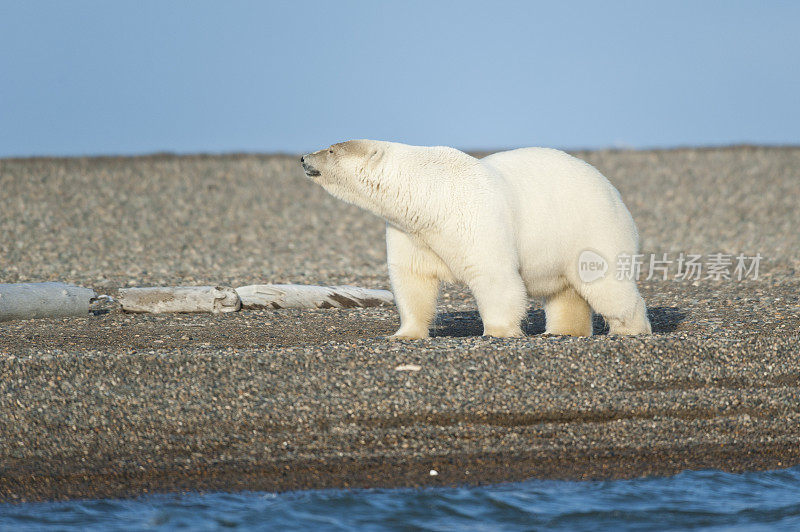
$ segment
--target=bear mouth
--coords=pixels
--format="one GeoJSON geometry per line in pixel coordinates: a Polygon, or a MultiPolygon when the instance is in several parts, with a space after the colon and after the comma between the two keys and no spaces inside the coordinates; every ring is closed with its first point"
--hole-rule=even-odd
{"type": "Polygon", "coordinates": [[[321,174],[320,172],[309,165],[308,165],[304,163],[303,166],[304,171],[307,176],[312,177],[320,176],[321,174]]]}

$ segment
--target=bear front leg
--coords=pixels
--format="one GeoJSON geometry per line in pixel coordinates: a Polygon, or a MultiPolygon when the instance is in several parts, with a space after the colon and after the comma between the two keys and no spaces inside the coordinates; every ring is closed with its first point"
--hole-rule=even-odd
{"type": "Polygon", "coordinates": [[[396,304],[400,315],[401,325],[397,332],[392,337],[406,339],[420,339],[429,337],[429,329],[434,317],[439,284],[438,280],[434,278],[421,276],[410,271],[390,267],[390,276],[396,304]]]}
{"type": "Polygon", "coordinates": [[[417,244],[407,235],[398,229],[387,224],[387,255],[390,278],[396,304],[400,315],[401,325],[399,330],[391,337],[405,339],[420,339],[429,337],[429,329],[434,317],[440,282],[436,274],[438,258],[429,250],[423,248],[417,244]]]}
{"type": "Polygon", "coordinates": [[[518,272],[514,271],[507,272],[494,272],[476,276],[467,283],[476,299],[480,315],[484,325],[484,336],[490,336],[503,338],[524,336],[521,326],[521,322],[527,309],[528,301],[524,283],[518,272]]]}

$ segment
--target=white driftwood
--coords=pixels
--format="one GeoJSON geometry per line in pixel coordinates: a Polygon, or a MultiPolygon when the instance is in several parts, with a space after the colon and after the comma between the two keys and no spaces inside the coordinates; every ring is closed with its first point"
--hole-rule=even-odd
{"type": "Polygon", "coordinates": [[[76,316],[88,316],[90,309],[90,301],[97,296],[94,290],[58,282],[0,284],[0,321],[23,319],[76,316]]]}
{"type": "Polygon", "coordinates": [[[224,313],[239,311],[241,307],[241,302],[235,290],[231,287],[211,286],[198,286],[194,287],[153,287],[120,289],[117,301],[121,304],[123,311],[135,313],[224,313]]]}
{"type": "Polygon", "coordinates": [[[267,284],[265,285],[251,285],[237,288],[236,291],[242,302],[242,308],[249,309],[314,308],[335,308],[368,307],[394,303],[392,292],[385,290],[378,290],[349,286],[314,286],[287,284],[267,284]]]}

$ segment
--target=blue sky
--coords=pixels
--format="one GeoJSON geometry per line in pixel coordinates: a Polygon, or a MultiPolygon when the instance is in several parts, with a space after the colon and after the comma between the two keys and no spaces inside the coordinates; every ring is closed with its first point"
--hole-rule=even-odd
{"type": "Polygon", "coordinates": [[[163,151],[186,152],[302,152],[351,138],[372,138],[427,145],[442,144],[471,149],[541,145],[565,148],[598,147],[659,147],[740,143],[800,144],[800,2],[672,1],[668,2],[350,1],[321,2],[0,0],[0,156],[130,154],[163,151]]]}

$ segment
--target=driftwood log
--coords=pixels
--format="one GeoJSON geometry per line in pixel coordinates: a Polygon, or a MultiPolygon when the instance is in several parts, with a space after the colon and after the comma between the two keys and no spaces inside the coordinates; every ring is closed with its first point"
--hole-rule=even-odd
{"type": "MultiPolygon", "coordinates": [[[[222,286],[150,287],[120,289],[115,301],[119,303],[124,312],[139,313],[224,313],[235,312],[241,309],[326,308],[342,308],[367,307],[393,304],[393,294],[389,291],[347,286],[317,286],[286,284],[247,285],[236,289],[222,286]]],[[[74,316],[86,316],[97,310],[91,307],[102,301],[114,301],[109,296],[98,296],[94,290],[58,282],[0,284],[0,321],[23,319],[74,316]]]]}
{"type": "Polygon", "coordinates": [[[37,283],[0,284],[0,321],[54,317],[81,316],[88,316],[90,311],[90,304],[97,295],[94,290],[58,282],[44,282],[37,283]]]}
{"type": "Polygon", "coordinates": [[[391,305],[394,301],[392,292],[385,290],[368,289],[350,286],[316,286],[285,284],[267,284],[265,285],[251,285],[237,288],[236,292],[241,300],[243,308],[248,309],[314,308],[344,308],[377,306],[386,304],[391,305]]]}
{"type": "Polygon", "coordinates": [[[241,301],[233,288],[218,286],[198,286],[194,287],[153,287],[120,289],[117,299],[125,312],[140,313],[221,313],[235,312],[241,309],[241,301]]]}

